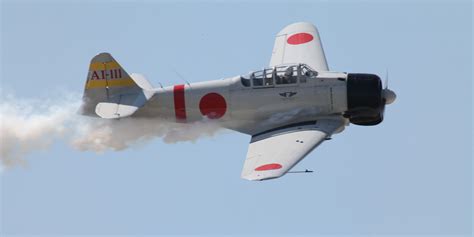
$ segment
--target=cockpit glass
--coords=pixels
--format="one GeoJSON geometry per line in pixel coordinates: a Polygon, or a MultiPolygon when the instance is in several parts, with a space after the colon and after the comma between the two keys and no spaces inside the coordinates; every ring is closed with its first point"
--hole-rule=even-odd
{"type": "Polygon", "coordinates": [[[295,84],[297,83],[298,73],[298,67],[299,66],[295,65],[294,66],[282,67],[276,67],[275,70],[275,82],[280,85],[283,84],[295,84]]]}
{"type": "Polygon", "coordinates": [[[244,87],[249,87],[251,86],[250,79],[250,75],[242,75],[241,78],[241,82],[244,87]]]}
{"type": "Polygon", "coordinates": [[[302,83],[306,83],[307,79],[313,77],[317,76],[317,72],[314,71],[304,64],[298,64],[296,65],[284,65],[271,68],[266,68],[262,70],[252,72],[247,75],[241,76],[241,82],[243,86],[248,87],[273,87],[273,86],[297,84],[298,82],[302,83]]]}

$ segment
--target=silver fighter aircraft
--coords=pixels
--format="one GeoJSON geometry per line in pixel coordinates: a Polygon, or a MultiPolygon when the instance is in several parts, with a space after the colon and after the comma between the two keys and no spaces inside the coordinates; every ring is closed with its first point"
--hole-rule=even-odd
{"type": "Polygon", "coordinates": [[[248,151],[241,177],[250,180],[261,180],[277,178],[285,174],[315,148],[334,134],[342,132],[350,123],[358,125],[369,126],[376,125],[382,122],[386,104],[393,103],[396,97],[395,93],[387,88],[383,88],[380,77],[374,74],[335,72],[329,70],[318,31],[314,25],[302,22],[289,25],[277,34],[269,66],[262,70],[255,71],[245,75],[232,77],[225,79],[155,88],[143,77],[131,77],[109,53],[102,53],[94,57],[91,61],[83,98],[81,114],[108,119],[117,119],[126,117],[137,118],[143,117],[186,123],[207,119],[215,120],[222,127],[251,135],[248,151]]]}

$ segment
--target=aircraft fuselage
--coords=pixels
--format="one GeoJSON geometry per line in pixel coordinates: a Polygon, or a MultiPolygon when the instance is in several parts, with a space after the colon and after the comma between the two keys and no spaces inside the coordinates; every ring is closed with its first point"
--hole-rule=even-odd
{"type": "Polygon", "coordinates": [[[253,133],[265,130],[277,124],[295,123],[305,121],[313,121],[323,117],[334,116],[341,116],[347,109],[346,82],[347,73],[323,72],[316,76],[308,77],[291,84],[278,84],[274,82],[268,85],[255,86],[251,83],[245,85],[241,76],[218,80],[178,85],[155,89],[154,94],[147,104],[134,115],[138,117],[150,117],[179,122],[192,122],[199,121],[205,118],[219,122],[225,127],[246,133],[253,133]],[[248,127],[255,127],[250,131],[248,127]],[[247,126],[252,123],[256,126],[247,126]]]}

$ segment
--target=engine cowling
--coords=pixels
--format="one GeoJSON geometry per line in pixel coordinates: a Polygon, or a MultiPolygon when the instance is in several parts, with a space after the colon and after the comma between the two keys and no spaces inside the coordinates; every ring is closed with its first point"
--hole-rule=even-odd
{"type": "Polygon", "coordinates": [[[344,115],[349,118],[350,122],[357,125],[370,126],[377,125],[383,121],[383,113],[385,105],[385,101],[383,93],[382,83],[380,77],[374,74],[349,73],[347,79],[347,95],[348,109],[344,115]]]}

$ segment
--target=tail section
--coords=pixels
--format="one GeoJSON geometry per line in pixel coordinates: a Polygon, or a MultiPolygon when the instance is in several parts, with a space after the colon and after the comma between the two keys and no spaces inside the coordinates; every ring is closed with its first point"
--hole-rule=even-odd
{"type": "Polygon", "coordinates": [[[97,116],[104,118],[118,118],[130,116],[150,99],[153,94],[149,83],[143,78],[136,82],[119,64],[109,53],[100,53],[91,60],[83,97],[83,102],[80,113],[84,115],[97,116]],[[139,84],[143,86],[147,88],[140,87],[139,84]]]}

